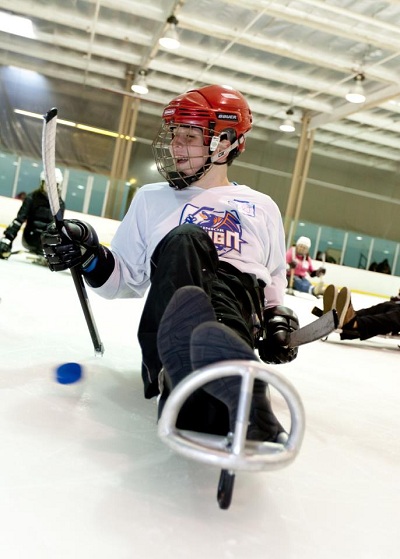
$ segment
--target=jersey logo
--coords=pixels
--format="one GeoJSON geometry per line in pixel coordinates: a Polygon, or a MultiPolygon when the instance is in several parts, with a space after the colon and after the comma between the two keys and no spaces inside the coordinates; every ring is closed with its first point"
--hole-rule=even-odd
{"type": "Polygon", "coordinates": [[[237,208],[239,212],[250,217],[255,217],[256,213],[255,206],[255,204],[248,201],[244,200],[233,199],[233,200],[229,202],[234,205],[237,208]]]}
{"type": "Polygon", "coordinates": [[[181,214],[180,224],[188,223],[197,225],[203,228],[208,234],[212,240],[218,252],[218,256],[222,256],[234,250],[241,254],[241,245],[247,242],[242,239],[242,229],[239,217],[236,211],[217,211],[213,208],[204,206],[200,208],[187,203],[181,214]]]}

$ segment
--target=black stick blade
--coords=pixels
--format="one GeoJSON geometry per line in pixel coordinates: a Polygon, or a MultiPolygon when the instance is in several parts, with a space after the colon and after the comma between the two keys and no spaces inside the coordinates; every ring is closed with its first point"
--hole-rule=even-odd
{"type": "Polygon", "coordinates": [[[43,117],[47,123],[51,121],[56,115],[57,117],[58,109],[54,107],[55,108],[50,109],[43,117]]]}

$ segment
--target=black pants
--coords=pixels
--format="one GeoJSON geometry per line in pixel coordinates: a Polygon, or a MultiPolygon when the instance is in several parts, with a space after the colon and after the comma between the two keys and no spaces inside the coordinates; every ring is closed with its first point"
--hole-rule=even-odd
{"type": "Polygon", "coordinates": [[[254,312],[254,300],[258,298],[260,293],[257,282],[252,275],[243,273],[225,262],[220,262],[214,245],[207,233],[199,226],[184,224],[173,229],[160,241],[151,258],[151,285],[143,311],[138,332],[138,337],[142,352],[142,376],[144,384],[144,393],[146,398],[151,398],[159,393],[158,384],[158,375],[162,367],[157,348],[157,330],[164,311],[174,293],[178,288],[188,285],[194,285],[202,288],[209,296],[218,320],[234,330],[249,346],[254,347],[254,338],[252,330],[252,316],[254,312]]]}
{"type": "Polygon", "coordinates": [[[44,231],[40,230],[36,230],[26,226],[23,233],[22,240],[22,245],[29,251],[33,253],[43,255],[43,251],[41,241],[41,235],[44,231]]]}
{"type": "Polygon", "coordinates": [[[400,302],[387,301],[368,308],[356,311],[357,329],[360,334],[360,339],[363,340],[370,338],[374,336],[400,332],[400,302]]]}

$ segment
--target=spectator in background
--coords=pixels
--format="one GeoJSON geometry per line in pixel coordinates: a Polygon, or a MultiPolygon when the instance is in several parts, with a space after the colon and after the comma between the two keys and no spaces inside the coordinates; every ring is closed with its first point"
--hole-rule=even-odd
{"type": "Polygon", "coordinates": [[[380,273],[391,274],[391,269],[389,264],[388,259],[385,259],[377,265],[376,271],[380,273]]]}
{"type": "Polygon", "coordinates": [[[382,262],[378,263],[374,261],[369,267],[369,271],[374,271],[380,273],[391,274],[391,269],[389,264],[388,259],[384,259],[382,262]]]}

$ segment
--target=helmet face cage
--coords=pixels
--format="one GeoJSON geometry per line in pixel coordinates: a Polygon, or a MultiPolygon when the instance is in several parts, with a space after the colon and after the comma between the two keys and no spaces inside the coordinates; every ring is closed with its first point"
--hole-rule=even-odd
{"type": "Polygon", "coordinates": [[[212,130],[201,128],[197,126],[185,125],[173,125],[163,122],[155,139],[152,145],[153,152],[158,171],[174,188],[181,189],[188,186],[205,175],[212,166],[209,150],[204,150],[204,155],[193,157],[190,151],[190,141],[186,145],[184,141],[180,140],[180,146],[179,159],[183,158],[187,159],[187,163],[185,171],[179,169],[178,157],[174,155],[172,148],[173,140],[177,135],[190,138],[194,133],[198,134],[199,129],[202,133],[203,139],[202,143],[203,147],[208,145],[208,139],[212,133],[212,130]]]}
{"type": "MultiPolygon", "coordinates": [[[[252,119],[250,108],[242,95],[230,87],[213,85],[189,91],[172,100],[163,113],[163,123],[152,146],[156,164],[161,175],[175,188],[185,188],[208,172],[213,164],[229,164],[245,149],[245,134],[251,129],[252,119]],[[192,169],[187,164],[184,172],[177,167],[177,163],[170,148],[174,135],[179,127],[185,127],[189,136],[192,128],[203,131],[203,144],[209,147],[208,154],[203,156],[203,164],[199,163],[198,156],[192,169]],[[224,139],[228,139],[232,146],[221,152],[216,152],[219,142],[224,139]]],[[[190,161],[189,150],[183,157],[181,147],[180,158],[185,157],[190,161]]]]}

